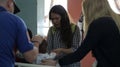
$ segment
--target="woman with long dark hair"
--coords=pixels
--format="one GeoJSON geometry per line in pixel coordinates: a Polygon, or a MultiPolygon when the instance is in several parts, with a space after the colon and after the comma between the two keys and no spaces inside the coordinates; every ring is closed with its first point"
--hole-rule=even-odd
{"type": "MultiPolygon", "coordinates": [[[[49,13],[49,18],[51,21],[53,25],[53,26],[50,27],[47,38],[48,45],[47,50],[49,52],[55,52],[57,55],[55,59],[56,60],[57,60],[66,55],[75,51],[79,46],[80,37],[80,33],[79,29],[76,25],[72,24],[71,23],[68,15],[66,10],[65,10],[63,6],[59,5],[56,5],[52,7],[49,13]]],[[[80,62],[78,62],[68,65],[60,66],[63,67],[80,67],[80,62]]]]}
{"type": "MultiPolygon", "coordinates": [[[[85,26],[85,37],[81,44],[81,45],[75,52],[65,56],[58,60],[59,64],[62,65],[66,65],[76,62],[81,61],[92,49],[92,52],[97,61],[97,67],[120,67],[120,15],[117,14],[113,12],[113,10],[111,9],[107,0],[83,0],[82,6],[83,10],[84,19],[84,23],[86,23],[85,26]]],[[[48,64],[48,63],[52,65],[53,63],[54,65],[55,61],[49,60],[43,60],[45,61],[41,64],[48,64]]]]}

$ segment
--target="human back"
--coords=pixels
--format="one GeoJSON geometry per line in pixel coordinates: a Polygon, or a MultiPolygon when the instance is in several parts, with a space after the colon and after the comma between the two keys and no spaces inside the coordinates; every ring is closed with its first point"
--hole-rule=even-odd
{"type": "MultiPolygon", "coordinates": [[[[119,50],[120,44],[119,46],[120,42],[120,37],[119,30],[116,25],[114,21],[111,17],[103,17],[98,19],[94,21],[92,22],[94,23],[90,23],[93,25],[94,24],[97,26],[99,26],[95,28],[100,30],[97,31],[93,33],[95,33],[94,36],[95,34],[96,40],[96,42],[94,46],[96,48],[92,48],[92,52],[94,56],[98,62],[97,65],[103,67],[114,67],[112,66],[118,67],[120,66],[119,63],[120,57],[119,59],[120,53],[119,55],[120,48],[119,50]],[[97,35],[99,36],[96,37],[96,35],[97,35]]],[[[87,32],[90,33],[90,30],[87,32]]],[[[88,37],[89,37],[89,35],[85,36],[88,37]]],[[[91,29],[95,30],[92,28],[91,28],[91,29]]]]}
{"type": "Polygon", "coordinates": [[[108,3],[107,0],[90,0],[92,1],[88,0],[90,1],[84,0],[83,1],[82,5],[83,3],[83,8],[84,20],[84,27],[85,25],[84,29],[86,32],[84,33],[87,33],[87,29],[89,25],[89,23],[90,25],[92,21],[101,17],[112,17],[114,20],[119,30],[120,30],[120,18],[119,20],[120,15],[113,12],[108,3]],[[94,4],[91,3],[95,2],[94,3],[94,4]],[[86,7],[88,8],[85,8],[86,7]]]}
{"type": "Polygon", "coordinates": [[[21,53],[23,53],[24,56],[27,61],[32,63],[35,59],[37,54],[37,48],[33,46],[33,44],[28,40],[30,40],[27,34],[27,28],[23,20],[17,16],[13,14],[14,10],[14,1],[12,0],[0,0],[0,32],[1,30],[0,35],[0,67],[14,67],[15,59],[14,54],[15,54],[14,50],[15,46],[21,53]]]}
{"type": "Polygon", "coordinates": [[[84,32],[88,34],[85,35],[89,34],[88,28],[89,30],[91,26],[91,25],[95,24],[93,25],[97,24],[96,27],[100,27],[99,28],[98,32],[101,32],[99,36],[101,37],[101,42],[98,44],[97,45],[96,49],[93,50],[93,54],[94,54],[98,62],[99,67],[101,65],[103,65],[105,67],[114,67],[112,66],[118,67],[120,66],[119,63],[120,58],[117,56],[120,56],[119,52],[120,50],[118,47],[119,47],[120,41],[120,19],[117,18],[120,18],[120,16],[119,15],[114,13],[110,7],[107,1],[108,0],[84,0],[83,5],[83,11],[85,16],[84,19],[85,19],[84,23],[86,24],[85,27],[86,25],[85,29],[86,31],[84,32]],[[91,3],[95,2],[94,3],[94,4],[91,3]],[[90,12],[87,12],[88,11],[90,12]]]}
{"type": "MultiPolygon", "coordinates": [[[[1,20],[0,24],[1,22],[0,27],[0,32],[1,30],[0,37],[0,50],[1,48],[0,53],[0,66],[1,64],[5,64],[2,60],[2,59],[6,59],[6,65],[10,66],[12,65],[9,65],[9,62],[13,63],[14,61],[13,57],[14,58],[13,50],[15,46],[16,43],[15,43],[17,36],[16,37],[17,33],[16,33],[18,29],[16,26],[18,26],[16,22],[13,22],[17,20],[14,19],[12,18],[16,16],[13,16],[10,14],[6,12],[0,12],[0,22],[1,20]],[[13,20],[14,20],[14,21],[10,21],[13,20]]],[[[19,22],[18,20],[17,22],[19,22]]]]}
{"type": "MultiPolygon", "coordinates": [[[[6,63],[6,66],[4,67],[8,66],[13,67],[13,64],[12,66],[8,63],[13,63],[14,61],[14,59],[12,59],[14,56],[12,50],[13,52],[12,48],[13,49],[15,42],[14,44],[15,41],[14,40],[16,36],[13,36],[17,34],[13,34],[17,31],[13,30],[12,30],[11,24],[13,26],[15,26],[13,21],[13,24],[11,23],[12,21],[10,20],[11,19],[7,17],[13,17],[6,11],[4,10],[7,10],[2,7],[1,6],[2,5],[6,3],[6,0],[0,0],[0,22],[1,23],[0,26],[0,32],[1,30],[0,37],[0,50],[1,48],[0,53],[0,66],[3,66],[1,65],[6,63]],[[10,23],[5,23],[8,22],[10,23]],[[5,59],[7,60],[2,60],[5,59]],[[11,38],[12,37],[14,38],[11,38]],[[5,61],[7,62],[4,62],[5,61]]],[[[15,29],[14,27],[13,29],[15,29]]]]}
{"type": "Polygon", "coordinates": [[[116,19],[119,18],[120,18],[117,14],[113,13],[113,12],[109,6],[108,2],[106,1],[108,0],[83,0],[83,12],[85,27],[84,26],[85,30],[85,37],[82,43],[81,44],[81,45],[75,52],[63,57],[63,58],[59,60],[59,64],[61,65],[65,65],[70,64],[75,62],[80,61],[92,50],[94,56],[97,60],[98,64],[97,62],[97,67],[120,67],[119,61],[120,59],[120,52],[119,54],[120,50],[119,48],[120,46],[120,40],[119,21],[116,21],[120,19],[116,19]],[[68,60],[69,58],[70,60],[70,61],[68,60]],[[117,18],[116,17],[117,15],[117,18]]]}

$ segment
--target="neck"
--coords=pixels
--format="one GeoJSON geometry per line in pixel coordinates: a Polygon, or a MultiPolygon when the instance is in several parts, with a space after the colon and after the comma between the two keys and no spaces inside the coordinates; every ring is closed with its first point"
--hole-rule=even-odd
{"type": "Polygon", "coordinates": [[[6,5],[6,1],[0,0],[0,6],[5,7],[3,8],[7,9],[6,5]]]}

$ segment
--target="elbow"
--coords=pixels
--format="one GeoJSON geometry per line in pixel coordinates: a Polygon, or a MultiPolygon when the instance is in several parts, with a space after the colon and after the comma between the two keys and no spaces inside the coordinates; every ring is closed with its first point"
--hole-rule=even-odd
{"type": "Polygon", "coordinates": [[[24,56],[26,60],[27,61],[31,63],[33,63],[36,59],[38,54],[38,50],[39,49],[35,48],[32,50],[28,51],[24,53],[24,56]]]}
{"type": "Polygon", "coordinates": [[[36,57],[25,57],[26,61],[30,62],[28,63],[33,63],[35,61],[36,57]]]}

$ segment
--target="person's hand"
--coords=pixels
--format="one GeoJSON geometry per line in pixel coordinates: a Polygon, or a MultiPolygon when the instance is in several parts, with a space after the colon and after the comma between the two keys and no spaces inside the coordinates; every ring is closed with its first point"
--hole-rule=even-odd
{"type": "Polygon", "coordinates": [[[31,40],[34,44],[34,46],[38,47],[38,49],[43,40],[43,37],[39,35],[34,35],[36,36],[33,36],[31,40]]]}
{"type": "Polygon", "coordinates": [[[52,51],[56,53],[56,55],[60,55],[63,51],[63,48],[56,48],[58,49],[55,49],[52,51]]]}
{"type": "Polygon", "coordinates": [[[57,61],[50,59],[44,59],[46,60],[42,60],[41,64],[44,65],[56,66],[57,62],[57,61]]]}

